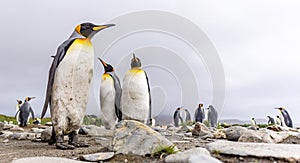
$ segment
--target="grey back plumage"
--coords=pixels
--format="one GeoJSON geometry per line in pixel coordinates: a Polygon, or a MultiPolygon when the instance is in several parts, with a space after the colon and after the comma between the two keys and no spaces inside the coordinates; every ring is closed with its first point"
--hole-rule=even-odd
{"type": "Polygon", "coordinates": [[[121,100],[122,90],[119,78],[118,77],[114,72],[109,72],[109,73],[113,79],[114,83],[115,93],[115,112],[119,122],[120,121],[122,120],[121,100]]]}
{"type": "Polygon", "coordinates": [[[20,108],[19,113],[19,115],[20,125],[23,126],[27,125],[27,123],[30,113],[31,115],[34,120],[34,113],[32,108],[30,104],[31,103],[25,102],[24,102],[20,108]]]}
{"type": "Polygon", "coordinates": [[[203,121],[205,117],[205,113],[202,107],[198,107],[195,112],[194,118],[195,116],[195,122],[199,122],[203,123],[203,121]]]}
{"type": "Polygon", "coordinates": [[[75,40],[75,39],[80,38],[84,38],[84,37],[80,35],[73,32],[72,36],[69,39],[65,41],[58,47],[56,55],[55,55],[50,68],[49,73],[47,86],[46,95],[45,99],[41,116],[42,119],[47,111],[48,105],[49,104],[51,108],[51,97],[52,89],[54,81],[55,73],[58,66],[65,56],[68,49],[75,40]]]}
{"type": "Polygon", "coordinates": [[[209,105],[208,112],[208,121],[210,125],[210,127],[215,127],[217,126],[218,118],[218,114],[214,107],[211,105],[209,105]]]}

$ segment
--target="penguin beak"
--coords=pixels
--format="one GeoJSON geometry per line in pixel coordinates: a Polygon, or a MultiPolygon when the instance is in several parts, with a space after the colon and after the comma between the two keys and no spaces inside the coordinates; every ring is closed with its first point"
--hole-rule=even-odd
{"type": "Polygon", "coordinates": [[[133,54],[133,58],[136,59],[136,57],[134,53],[133,54]]]}
{"type": "Polygon", "coordinates": [[[94,31],[100,31],[100,30],[114,26],[116,25],[114,24],[108,24],[104,25],[97,25],[91,29],[94,31]]]}
{"type": "Polygon", "coordinates": [[[104,67],[107,67],[107,63],[106,63],[100,58],[98,58],[104,67]]]}

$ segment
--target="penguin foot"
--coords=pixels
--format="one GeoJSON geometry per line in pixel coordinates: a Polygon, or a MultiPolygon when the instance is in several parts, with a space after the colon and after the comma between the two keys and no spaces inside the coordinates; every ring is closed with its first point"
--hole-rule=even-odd
{"type": "Polygon", "coordinates": [[[57,149],[66,150],[71,150],[75,149],[75,146],[64,143],[57,143],[56,146],[57,149]]]}
{"type": "Polygon", "coordinates": [[[77,147],[89,147],[89,144],[87,144],[83,142],[69,142],[69,146],[70,145],[77,147]]]}

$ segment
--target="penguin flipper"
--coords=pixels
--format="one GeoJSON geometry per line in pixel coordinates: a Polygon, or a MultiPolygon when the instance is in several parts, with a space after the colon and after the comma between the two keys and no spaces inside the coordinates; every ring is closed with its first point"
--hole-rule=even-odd
{"type": "Polygon", "coordinates": [[[149,80],[146,72],[144,71],[146,78],[148,87],[149,99],[149,121],[152,117],[152,112],[151,101],[152,103],[151,98],[151,93],[150,89],[149,80]]]}
{"type": "Polygon", "coordinates": [[[33,120],[34,119],[35,119],[34,113],[32,107],[30,107],[29,110],[31,114],[33,120]]]}
{"type": "Polygon", "coordinates": [[[115,112],[119,122],[120,121],[122,120],[121,102],[122,89],[120,85],[120,81],[118,77],[119,76],[113,75],[110,76],[113,78],[114,82],[115,94],[115,112]]]}
{"type": "Polygon", "coordinates": [[[56,69],[65,56],[68,49],[74,41],[76,39],[69,39],[64,42],[58,47],[56,55],[55,55],[51,66],[49,72],[47,87],[45,100],[44,103],[42,112],[41,117],[42,118],[43,118],[47,110],[49,103],[51,106],[51,98],[52,88],[54,81],[55,73],[56,69]]]}

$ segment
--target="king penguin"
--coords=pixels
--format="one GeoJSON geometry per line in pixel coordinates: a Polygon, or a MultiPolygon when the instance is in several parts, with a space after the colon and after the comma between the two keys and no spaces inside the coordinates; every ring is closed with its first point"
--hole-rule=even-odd
{"type": "Polygon", "coordinates": [[[217,127],[218,121],[218,114],[215,108],[211,105],[208,105],[210,106],[206,109],[208,110],[207,116],[209,124],[209,126],[214,128],[217,127]]]}
{"type": "Polygon", "coordinates": [[[278,125],[283,126],[282,121],[279,115],[277,115],[276,118],[276,125],[278,125]]]}
{"type": "Polygon", "coordinates": [[[252,126],[253,125],[257,125],[256,120],[255,122],[255,118],[252,118],[251,121],[252,126]]]}
{"type": "MultiPolygon", "coordinates": [[[[16,114],[16,118],[18,115],[19,119],[18,117],[17,119],[19,123],[19,126],[27,126],[27,124],[30,118],[30,114],[31,114],[31,118],[34,119],[34,113],[32,108],[29,102],[30,100],[36,98],[34,97],[27,97],[22,105],[20,105],[20,109],[19,110],[16,114]]],[[[21,103],[20,101],[19,104],[21,103]]]]}
{"type": "Polygon", "coordinates": [[[106,28],[114,26],[114,24],[100,25],[95,25],[91,23],[84,23],[77,25],[71,36],[58,47],[56,55],[55,55],[50,68],[45,100],[42,112],[41,118],[43,118],[47,110],[49,103],[53,127],[52,137],[49,144],[54,144],[56,141],[56,148],[61,149],[73,149],[76,147],[86,147],[87,145],[78,141],[78,132],[83,121],[86,110],[91,82],[93,76],[94,60],[94,50],[91,39],[96,33],[106,28]],[[64,134],[69,136],[68,144],[64,142],[64,134]]]}
{"type": "Polygon", "coordinates": [[[267,116],[268,120],[268,124],[270,125],[274,125],[275,124],[275,120],[270,116],[267,116]]]}
{"type": "Polygon", "coordinates": [[[203,121],[205,117],[205,112],[203,106],[203,104],[199,104],[197,109],[195,111],[195,116],[194,114],[195,120],[195,122],[199,122],[203,123],[203,121]]]}
{"type": "Polygon", "coordinates": [[[150,124],[151,114],[151,99],[150,88],[148,79],[147,75],[145,71],[141,69],[141,62],[139,58],[135,56],[133,52],[133,57],[131,61],[131,70],[128,71],[125,76],[123,81],[123,85],[121,101],[121,105],[123,117],[123,119],[127,119],[136,120],[146,124],[146,123],[150,124]]]}
{"type": "Polygon", "coordinates": [[[101,119],[106,129],[113,129],[117,121],[121,121],[122,119],[122,115],[120,103],[121,99],[122,91],[119,78],[118,77],[115,73],[113,67],[102,60],[102,59],[98,58],[102,64],[104,68],[104,73],[102,77],[100,88],[100,93],[101,113],[101,119]]]}
{"type": "Polygon", "coordinates": [[[291,127],[292,129],[293,125],[292,120],[289,114],[285,108],[281,107],[277,108],[274,109],[278,109],[280,112],[283,118],[283,119],[282,123],[286,125],[287,127],[291,127]]]}
{"type": "Polygon", "coordinates": [[[18,122],[18,126],[20,123],[19,117],[20,109],[20,108],[23,103],[23,101],[22,100],[18,100],[17,98],[16,102],[17,101],[16,109],[16,113],[15,117],[17,122],[18,122]]]}

